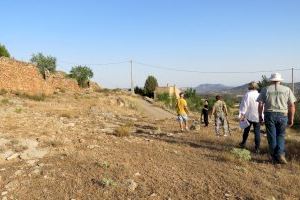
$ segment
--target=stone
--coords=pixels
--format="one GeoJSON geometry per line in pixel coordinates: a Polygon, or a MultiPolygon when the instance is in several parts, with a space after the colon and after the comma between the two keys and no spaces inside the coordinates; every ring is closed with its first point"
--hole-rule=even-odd
{"type": "Polygon", "coordinates": [[[101,146],[97,145],[88,145],[87,148],[90,149],[99,148],[101,146]]]}
{"type": "Polygon", "coordinates": [[[15,189],[15,187],[16,189],[19,184],[20,183],[16,180],[9,182],[8,184],[3,187],[9,191],[11,191],[15,189]]]}
{"type": "Polygon", "coordinates": [[[156,197],[158,195],[155,193],[153,193],[149,196],[152,197],[156,197]]]}
{"type": "Polygon", "coordinates": [[[8,194],[8,193],[9,192],[5,191],[0,194],[3,196],[4,196],[8,194]]]}
{"type": "Polygon", "coordinates": [[[130,179],[128,181],[127,179],[128,187],[128,191],[132,192],[136,190],[135,189],[139,186],[138,185],[134,180],[130,179]]]}
{"type": "Polygon", "coordinates": [[[17,177],[18,176],[22,175],[23,171],[22,170],[18,170],[14,173],[17,177]]]}
{"type": "Polygon", "coordinates": [[[7,160],[11,160],[16,158],[19,157],[20,154],[19,153],[15,153],[10,156],[5,159],[7,160]]]}

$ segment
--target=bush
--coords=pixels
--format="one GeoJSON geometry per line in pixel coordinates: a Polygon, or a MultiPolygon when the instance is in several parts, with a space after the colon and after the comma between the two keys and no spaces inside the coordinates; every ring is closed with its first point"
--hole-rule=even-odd
{"type": "Polygon", "coordinates": [[[0,44],[0,57],[8,57],[9,59],[10,55],[8,51],[5,46],[0,44]]]}
{"type": "Polygon", "coordinates": [[[91,69],[89,67],[85,66],[78,65],[78,66],[73,66],[70,72],[70,77],[76,79],[78,83],[79,86],[83,88],[88,86],[88,83],[89,79],[93,77],[93,73],[91,69]]]}
{"type": "Polygon", "coordinates": [[[134,88],[135,95],[136,94],[140,94],[138,95],[144,96],[145,94],[145,93],[144,89],[137,86],[134,88]]]}
{"type": "Polygon", "coordinates": [[[53,72],[57,71],[56,70],[56,58],[51,56],[45,56],[41,53],[37,53],[39,54],[33,54],[31,59],[29,60],[33,63],[36,64],[38,68],[44,79],[46,78],[46,71],[53,72]]]}
{"type": "Polygon", "coordinates": [[[231,151],[232,154],[237,158],[242,161],[247,161],[251,160],[251,156],[250,151],[246,150],[247,149],[233,148],[231,151]]]}
{"type": "Polygon", "coordinates": [[[151,98],[155,97],[154,96],[154,93],[155,89],[158,85],[157,79],[153,76],[149,75],[151,76],[147,76],[149,77],[146,79],[144,87],[145,95],[151,98]]]}
{"type": "Polygon", "coordinates": [[[116,129],[114,135],[118,137],[125,137],[130,136],[131,129],[132,129],[130,125],[123,125],[125,126],[121,126],[116,129]]]}

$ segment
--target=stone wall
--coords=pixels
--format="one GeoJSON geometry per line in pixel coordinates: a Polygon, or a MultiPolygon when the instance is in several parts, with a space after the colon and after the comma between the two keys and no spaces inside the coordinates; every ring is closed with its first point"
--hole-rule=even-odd
{"type": "Polygon", "coordinates": [[[47,84],[51,85],[55,90],[61,90],[77,92],[80,91],[80,87],[79,87],[77,82],[75,79],[67,78],[66,77],[66,73],[62,72],[56,72],[55,74],[51,74],[46,80],[47,84]]]}
{"type": "Polygon", "coordinates": [[[32,64],[19,61],[3,57],[0,57],[0,90],[4,89],[8,91],[15,91],[21,92],[32,95],[36,95],[43,94],[48,95],[53,94],[54,90],[52,86],[48,85],[41,75],[36,67],[32,64]]]}

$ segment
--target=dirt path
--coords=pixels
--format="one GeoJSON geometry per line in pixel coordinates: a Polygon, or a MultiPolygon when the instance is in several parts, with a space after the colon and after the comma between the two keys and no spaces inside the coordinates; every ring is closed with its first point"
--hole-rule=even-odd
{"type": "Polygon", "coordinates": [[[160,108],[142,99],[136,99],[136,104],[139,110],[146,116],[150,118],[157,119],[157,120],[168,119],[174,118],[176,117],[175,115],[160,108]]]}

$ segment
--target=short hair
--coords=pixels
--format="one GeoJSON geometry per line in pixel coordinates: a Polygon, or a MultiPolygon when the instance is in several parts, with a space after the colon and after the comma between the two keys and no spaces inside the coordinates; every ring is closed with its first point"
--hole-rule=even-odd
{"type": "Polygon", "coordinates": [[[180,98],[183,94],[184,96],[184,92],[180,92],[179,94],[180,98]]]}
{"type": "Polygon", "coordinates": [[[221,100],[222,97],[220,95],[216,95],[216,100],[221,100]]]}
{"type": "Polygon", "coordinates": [[[251,90],[257,90],[259,88],[258,84],[254,81],[250,82],[248,85],[248,89],[251,90]]]}

